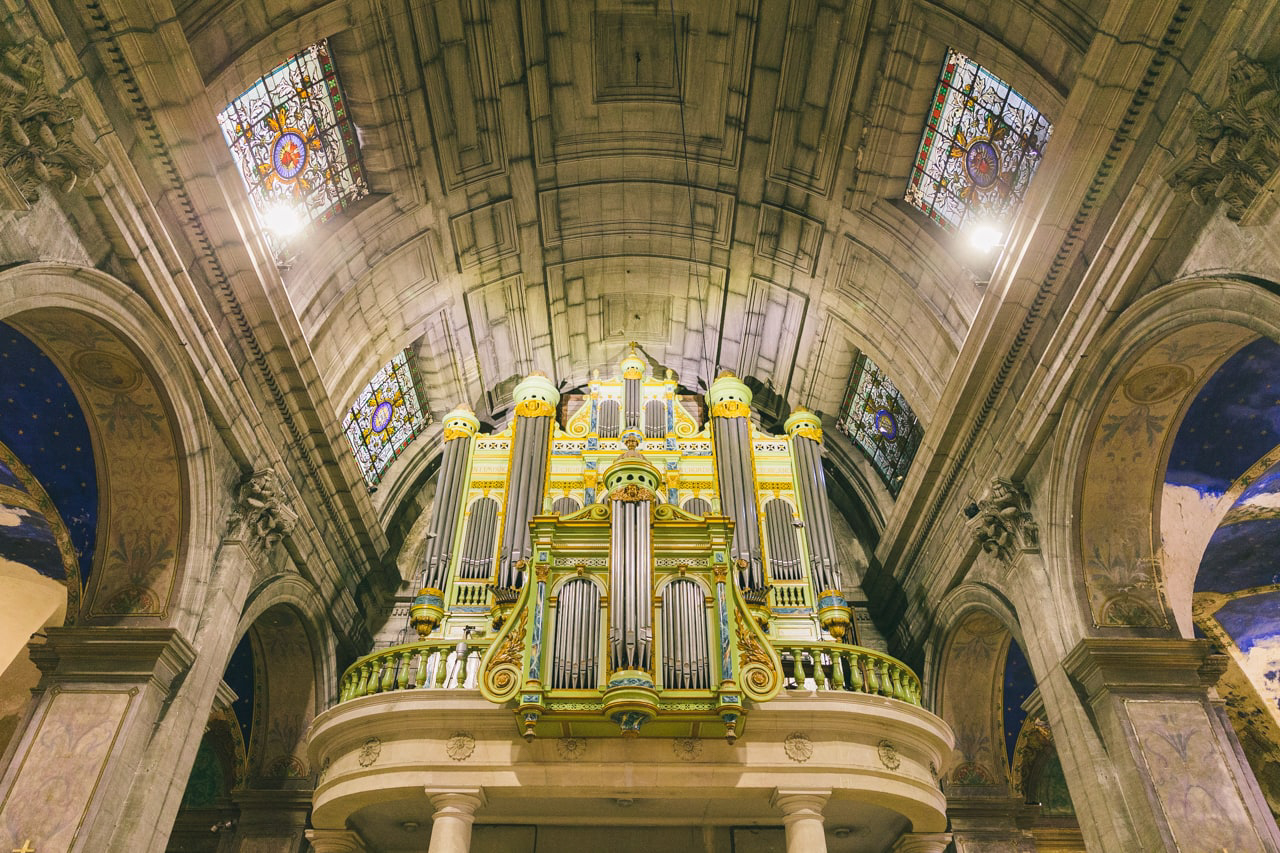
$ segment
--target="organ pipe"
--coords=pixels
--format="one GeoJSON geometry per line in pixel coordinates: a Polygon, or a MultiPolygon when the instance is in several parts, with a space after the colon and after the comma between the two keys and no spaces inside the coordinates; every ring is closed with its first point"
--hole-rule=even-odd
{"type": "Polygon", "coordinates": [[[479,422],[467,407],[459,407],[448,414],[444,421],[444,450],[434,508],[429,528],[429,538],[422,576],[422,587],[442,590],[447,580],[453,545],[462,509],[462,499],[468,480],[468,466],[472,437],[478,429],[479,422]]]}
{"type": "Polygon", "coordinates": [[[530,521],[542,505],[546,479],[547,458],[552,414],[560,394],[545,376],[533,373],[516,387],[514,395],[517,401],[515,409],[516,421],[512,453],[512,468],[509,479],[498,572],[498,586],[515,589],[524,583],[516,564],[531,557],[530,521]]]}

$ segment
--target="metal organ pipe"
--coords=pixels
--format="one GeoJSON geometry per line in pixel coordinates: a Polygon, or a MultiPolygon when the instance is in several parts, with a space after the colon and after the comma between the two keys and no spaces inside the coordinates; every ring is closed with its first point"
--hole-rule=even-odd
{"type": "Polygon", "coordinates": [[[449,553],[456,530],[460,509],[460,498],[462,486],[466,479],[465,470],[470,443],[459,436],[446,441],[436,499],[436,506],[430,525],[431,538],[429,542],[422,580],[424,587],[443,589],[448,569],[449,553]]]}

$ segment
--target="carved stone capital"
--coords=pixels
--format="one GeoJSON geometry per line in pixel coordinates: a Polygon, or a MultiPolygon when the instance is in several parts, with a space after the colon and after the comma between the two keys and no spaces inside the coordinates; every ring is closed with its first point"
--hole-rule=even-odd
{"type": "Polygon", "coordinates": [[[967,525],[984,551],[1005,563],[1011,563],[1020,552],[1039,550],[1038,527],[1030,511],[1030,499],[1022,484],[999,477],[993,479],[987,496],[966,508],[967,525]]]}
{"type": "Polygon", "coordinates": [[[290,532],[296,523],[298,516],[286,503],[286,495],[274,471],[269,468],[249,474],[238,487],[236,501],[228,520],[227,537],[247,540],[266,552],[272,549],[282,537],[290,532]]]}
{"type": "Polygon", "coordinates": [[[1170,185],[1176,190],[1187,193],[1199,204],[1208,205],[1220,200],[1224,203],[1226,218],[1238,222],[1245,217],[1280,166],[1280,76],[1274,71],[1242,55],[1235,55],[1229,62],[1226,97],[1216,109],[1202,107],[1193,114],[1190,122],[1195,135],[1194,150],[1190,160],[1170,177],[1170,185]]]}
{"type": "Polygon", "coordinates": [[[80,105],[73,98],[60,96],[47,81],[41,47],[37,42],[19,43],[10,31],[0,27],[0,160],[4,169],[0,177],[0,206],[10,209],[25,210],[39,198],[39,189],[49,184],[64,192],[70,191],[77,183],[90,177],[102,166],[103,159],[75,126],[82,113],[80,105]]]}

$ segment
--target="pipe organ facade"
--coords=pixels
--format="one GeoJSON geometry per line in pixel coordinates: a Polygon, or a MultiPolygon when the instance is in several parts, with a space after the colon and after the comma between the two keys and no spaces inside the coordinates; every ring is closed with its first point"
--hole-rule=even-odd
{"type": "Polygon", "coordinates": [[[585,393],[563,399],[549,379],[534,373],[515,387],[513,422],[502,433],[480,434],[475,416],[463,408],[447,415],[445,449],[420,592],[411,611],[421,637],[488,639],[486,656],[469,678],[493,701],[513,704],[528,738],[566,724],[579,733],[636,735],[658,717],[664,730],[716,732],[732,740],[740,730],[745,700],[764,701],[799,672],[794,644],[855,642],[842,592],[821,465],[821,429],[816,416],[800,410],[787,423],[787,436],[766,433],[751,419],[751,391],[733,375],[721,375],[704,401],[681,393],[673,377],[654,377],[633,349],[614,378],[591,380],[585,393]]]}

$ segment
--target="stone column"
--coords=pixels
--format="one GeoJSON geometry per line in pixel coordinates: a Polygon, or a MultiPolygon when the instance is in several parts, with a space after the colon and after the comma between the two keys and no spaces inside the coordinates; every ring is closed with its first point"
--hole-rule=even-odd
{"type": "Polygon", "coordinates": [[[361,838],[356,832],[345,830],[334,830],[312,829],[306,831],[306,839],[310,842],[313,853],[365,853],[366,849],[361,838]]]}
{"type": "Polygon", "coordinates": [[[830,789],[816,790],[789,790],[777,789],[773,795],[772,806],[782,810],[788,853],[826,853],[827,849],[822,811],[831,793],[830,789]]]}
{"type": "Polygon", "coordinates": [[[897,840],[892,849],[892,853],[941,853],[951,841],[951,835],[947,833],[906,833],[897,840]]]}
{"type": "Polygon", "coordinates": [[[234,793],[233,798],[239,809],[235,841],[231,849],[236,853],[299,853],[306,849],[304,836],[312,801],[312,790],[264,790],[248,789],[234,793]]]}
{"type": "Polygon", "coordinates": [[[432,816],[433,822],[428,853],[469,853],[475,811],[485,805],[486,800],[482,789],[474,789],[467,791],[441,791],[428,789],[427,794],[436,810],[432,816]]]}
{"type": "MultiPolygon", "coordinates": [[[[1174,637],[1090,636],[1066,571],[1050,571],[1040,553],[1038,529],[1029,510],[1029,497],[1019,483],[997,479],[989,495],[969,508],[969,526],[985,552],[995,560],[998,583],[1014,605],[1084,839],[1090,850],[1137,850],[1280,851],[1280,831],[1264,807],[1253,774],[1241,759],[1234,733],[1220,723],[1210,689],[1224,669],[1206,641],[1174,637]]],[[[1069,540],[1070,531],[1060,531],[1056,539],[1069,540]]]]}

